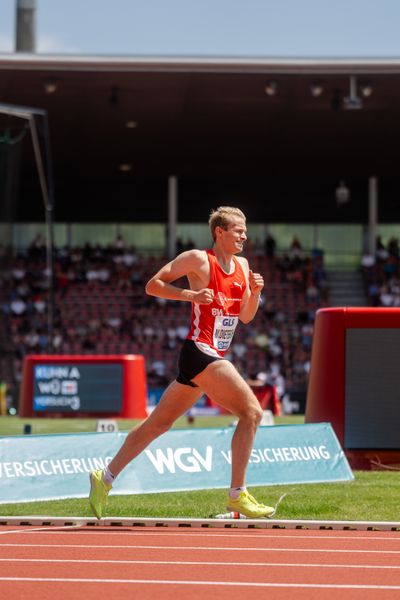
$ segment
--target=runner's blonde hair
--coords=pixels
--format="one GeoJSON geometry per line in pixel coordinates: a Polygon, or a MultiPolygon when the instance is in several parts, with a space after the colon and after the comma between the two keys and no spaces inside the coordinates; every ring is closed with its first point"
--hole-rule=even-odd
{"type": "Polygon", "coordinates": [[[231,221],[232,216],[238,217],[246,221],[246,218],[244,214],[239,208],[227,206],[221,206],[216,209],[211,211],[209,219],[209,225],[213,241],[215,241],[216,237],[215,232],[216,227],[220,227],[226,229],[231,221]]]}

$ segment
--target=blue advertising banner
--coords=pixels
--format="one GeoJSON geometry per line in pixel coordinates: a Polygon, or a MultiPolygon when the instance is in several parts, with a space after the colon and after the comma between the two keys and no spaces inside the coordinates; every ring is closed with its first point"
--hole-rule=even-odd
{"type": "MultiPolygon", "coordinates": [[[[18,502],[87,497],[89,489],[88,473],[93,469],[99,469],[108,464],[123,442],[127,432],[110,433],[90,433],[63,435],[31,435],[0,438],[0,504],[18,502]]],[[[130,494],[220,488],[228,487],[230,481],[231,459],[230,445],[234,428],[210,429],[171,430],[157,439],[121,473],[110,494],[130,494]]],[[[315,424],[259,427],[252,452],[247,473],[248,486],[345,481],[353,480],[352,472],[330,424],[315,424]]]]}

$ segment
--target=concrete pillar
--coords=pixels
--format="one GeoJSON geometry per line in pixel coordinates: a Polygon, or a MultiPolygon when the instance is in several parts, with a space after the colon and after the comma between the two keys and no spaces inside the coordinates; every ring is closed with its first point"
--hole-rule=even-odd
{"type": "Polygon", "coordinates": [[[35,18],[36,8],[36,0],[17,0],[16,11],[16,45],[15,43],[16,52],[35,52],[36,48],[36,22],[35,18]]]}
{"type": "Polygon", "coordinates": [[[369,216],[368,239],[368,251],[371,255],[375,256],[376,246],[377,229],[378,221],[378,182],[377,177],[373,176],[369,178],[369,216]]]}
{"type": "Polygon", "coordinates": [[[168,213],[167,244],[167,251],[168,257],[171,261],[176,255],[177,223],[178,207],[178,180],[176,176],[169,176],[168,181],[168,213]]]}

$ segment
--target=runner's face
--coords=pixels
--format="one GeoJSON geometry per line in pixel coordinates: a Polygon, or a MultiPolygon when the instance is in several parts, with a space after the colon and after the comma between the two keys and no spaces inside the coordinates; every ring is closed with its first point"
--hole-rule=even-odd
{"type": "Polygon", "coordinates": [[[221,229],[222,233],[222,238],[225,248],[235,254],[240,252],[243,250],[244,244],[247,239],[247,231],[245,222],[242,218],[233,216],[231,220],[226,229],[221,229]]]}

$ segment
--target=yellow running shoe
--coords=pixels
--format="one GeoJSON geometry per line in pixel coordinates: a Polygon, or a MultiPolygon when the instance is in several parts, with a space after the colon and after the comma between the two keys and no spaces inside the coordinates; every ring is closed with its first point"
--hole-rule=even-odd
{"type": "Polygon", "coordinates": [[[227,509],[231,511],[236,511],[250,518],[260,518],[271,517],[275,512],[275,508],[258,503],[247,491],[241,491],[238,498],[236,499],[229,497],[228,502],[227,509]]]}
{"type": "Polygon", "coordinates": [[[99,519],[101,519],[103,510],[105,506],[107,499],[108,494],[112,487],[112,485],[108,485],[104,483],[103,478],[103,470],[95,470],[90,473],[90,483],[91,485],[89,497],[89,502],[92,510],[95,516],[99,519]]]}
{"type": "MultiPolygon", "coordinates": [[[[249,499],[255,504],[263,508],[267,506],[259,502],[248,492],[247,492],[249,499]]],[[[270,508],[269,506],[268,508],[270,508]]]]}

